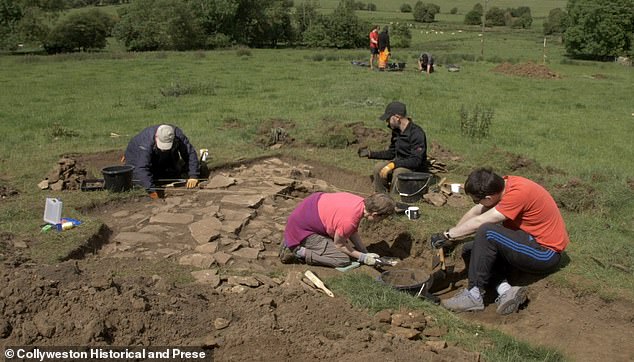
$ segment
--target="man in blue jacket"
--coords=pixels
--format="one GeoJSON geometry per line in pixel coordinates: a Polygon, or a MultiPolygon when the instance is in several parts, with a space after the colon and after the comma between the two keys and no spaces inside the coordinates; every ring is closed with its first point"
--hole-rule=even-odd
{"type": "Polygon", "coordinates": [[[131,139],[125,151],[126,164],[135,166],[133,175],[136,182],[145,188],[151,198],[159,198],[156,187],[156,181],[160,179],[170,179],[181,178],[185,173],[188,177],[186,188],[193,188],[197,186],[200,172],[197,152],[179,127],[164,124],[147,127],[131,139]]]}
{"type": "Polygon", "coordinates": [[[408,117],[405,104],[398,102],[388,104],[384,113],[379,119],[386,122],[388,127],[392,130],[391,141],[388,149],[381,151],[373,151],[363,148],[358,151],[360,157],[384,160],[376,164],[374,170],[374,184],[375,192],[390,193],[396,194],[396,183],[399,174],[407,172],[428,172],[427,157],[426,135],[422,128],[416,124],[408,117]]]}

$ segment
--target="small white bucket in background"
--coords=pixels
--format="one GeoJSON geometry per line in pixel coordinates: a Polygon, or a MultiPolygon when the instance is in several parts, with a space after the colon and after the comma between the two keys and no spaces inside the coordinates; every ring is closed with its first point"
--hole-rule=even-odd
{"type": "Polygon", "coordinates": [[[62,201],[55,198],[46,198],[45,209],[43,219],[47,223],[55,225],[61,223],[62,211],[63,205],[62,201]]]}

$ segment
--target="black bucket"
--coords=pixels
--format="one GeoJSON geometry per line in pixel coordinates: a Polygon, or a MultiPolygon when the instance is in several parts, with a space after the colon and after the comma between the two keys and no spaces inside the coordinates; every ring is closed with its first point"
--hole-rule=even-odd
{"type": "Polygon", "coordinates": [[[428,173],[418,172],[410,172],[408,173],[403,173],[398,175],[396,190],[399,194],[403,202],[408,203],[412,203],[421,199],[423,195],[427,192],[432,179],[432,175],[428,173]]]}
{"type": "Polygon", "coordinates": [[[112,166],[106,167],[102,169],[102,173],[104,177],[104,188],[112,192],[122,192],[131,190],[133,185],[133,174],[134,166],[130,165],[120,165],[116,166],[112,166]]]}

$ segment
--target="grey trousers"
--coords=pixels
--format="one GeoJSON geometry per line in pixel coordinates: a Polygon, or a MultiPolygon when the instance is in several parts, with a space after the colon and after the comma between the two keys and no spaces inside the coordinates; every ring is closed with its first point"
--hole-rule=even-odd
{"type": "Polygon", "coordinates": [[[398,175],[403,173],[412,172],[410,169],[399,167],[401,168],[395,168],[392,172],[388,177],[388,179],[384,179],[380,177],[380,173],[381,169],[387,165],[390,161],[383,161],[375,164],[373,172],[373,176],[374,186],[375,192],[380,193],[389,193],[394,195],[398,195],[398,191],[396,189],[398,179],[398,175]]]}
{"type": "Polygon", "coordinates": [[[336,248],[333,240],[328,237],[316,234],[312,234],[312,235],[303,240],[301,244],[306,250],[305,259],[306,264],[313,265],[318,265],[332,267],[343,267],[349,265],[351,261],[348,255],[336,248]]]}

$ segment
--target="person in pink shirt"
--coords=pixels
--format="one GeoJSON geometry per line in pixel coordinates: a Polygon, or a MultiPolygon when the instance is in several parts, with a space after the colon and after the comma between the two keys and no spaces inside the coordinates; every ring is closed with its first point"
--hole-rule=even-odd
{"type": "Polygon", "coordinates": [[[386,194],[379,193],[365,198],[346,192],[334,193],[325,193],[319,192],[311,195],[302,201],[289,216],[286,226],[280,252],[280,259],[283,263],[304,262],[310,265],[318,265],[334,267],[343,267],[349,265],[353,259],[367,265],[374,265],[379,255],[373,253],[369,253],[362,242],[358,232],[360,222],[364,218],[370,221],[379,221],[395,212],[395,202],[386,194]]]}

